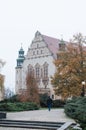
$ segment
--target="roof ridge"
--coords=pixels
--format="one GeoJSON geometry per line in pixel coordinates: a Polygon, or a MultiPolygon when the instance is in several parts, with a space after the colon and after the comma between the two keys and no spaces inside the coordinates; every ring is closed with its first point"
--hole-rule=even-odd
{"type": "Polygon", "coordinates": [[[42,34],[41,33],[42,36],[50,38],[57,40],[59,40],[59,41],[61,40],[54,37],[42,34]]]}

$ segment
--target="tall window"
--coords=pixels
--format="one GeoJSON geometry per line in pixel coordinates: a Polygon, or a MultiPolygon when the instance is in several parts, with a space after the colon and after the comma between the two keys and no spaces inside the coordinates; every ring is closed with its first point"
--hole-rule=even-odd
{"type": "Polygon", "coordinates": [[[40,77],[39,68],[38,66],[36,69],[36,78],[39,78],[40,77]]]}
{"type": "Polygon", "coordinates": [[[35,55],[35,51],[33,51],[33,55],[35,55]]]}
{"type": "Polygon", "coordinates": [[[42,81],[44,85],[45,89],[47,88],[49,80],[48,75],[48,63],[46,61],[43,66],[43,72],[42,81]]]}
{"type": "Polygon", "coordinates": [[[34,66],[30,65],[28,67],[28,72],[31,74],[33,74],[33,67],[34,66]]]}
{"type": "Polygon", "coordinates": [[[41,50],[41,54],[43,54],[43,50],[41,50]]]}
{"type": "Polygon", "coordinates": [[[44,76],[45,78],[48,77],[48,64],[46,62],[44,65],[44,76]]]}
{"type": "Polygon", "coordinates": [[[37,44],[37,49],[39,46],[39,44],[37,44]]]}
{"type": "Polygon", "coordinates": [[[40,68],[39,64],[36,64],[35,68],[35,72],[36,78],[40,78],[40,68]]]}
{"type": "Polygon", "coordinates": [[[44,77],[48,77],[48,66],[45,66],[44,69],[44,77]]]}

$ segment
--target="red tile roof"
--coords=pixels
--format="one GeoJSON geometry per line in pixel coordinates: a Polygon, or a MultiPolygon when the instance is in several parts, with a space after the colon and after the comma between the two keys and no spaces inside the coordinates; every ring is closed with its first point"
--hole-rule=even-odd
{"type": "Polygon", "coordinates": [[[54,58],[58,57],[56,55],[59,49],[59,45],[60,41],[59,39],[54,38],[44,35],[42,35],[43,38],[45,42],[48,46],[49,50],[50,50],[54,57],[54,58]]]}

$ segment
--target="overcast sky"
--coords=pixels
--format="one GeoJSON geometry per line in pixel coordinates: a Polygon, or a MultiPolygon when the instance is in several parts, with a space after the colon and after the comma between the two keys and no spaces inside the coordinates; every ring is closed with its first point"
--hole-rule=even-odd
{"type": "Polygon", "coordinates": [[[21,42],[22,44],[22,46],[25,51],[25,55],[27,52],[27,50],[31,43],[37,30],[41,32],[42,34],[54,37],[60,39],[62,34],[64,40],[68,40],[72,38],[73,35],[79,32],[81,32],[85,37],[86,33],[86,0],[0,0],[0,58],[6,61],[6,63],[2,70],[2,72],[5,76],[5,86],[6,88],[9,87],[12,89],[14,89],[15,85],[15,74],[16,60],[18,56],[18,52],[21,46],[21,42]]]}

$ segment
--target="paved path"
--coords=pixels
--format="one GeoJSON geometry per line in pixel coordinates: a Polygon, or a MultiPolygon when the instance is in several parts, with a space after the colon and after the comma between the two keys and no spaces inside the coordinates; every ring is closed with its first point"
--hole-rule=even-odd
{"type": "Polygon", "coordinates": [[[7,119],[24,120],[28,120],[37,121],[51,121],[60,122],[73,121],[73,120],[67,117],[64,112],[64,109],[52,109],[51,111],[45,110],[41,110],[29,111],[19,112],[11,113],[7,113],[7,119]]]}
{"type": "MultiPolygon", "coordinates": [[[[53,109],[50,111],[49,112],[46,108],[46,110],[42,110],[28,111],[21,112],[7,113],[7,118],[5,119],[9,119],[13,120],[11,119],[16,120],[23,120],[38,121],[46,121],[61,122],[73,122],[75,121],[71,119],[65,115],[64,110],[65,109],[53,109]]],[[[15,128],[1,128],[0,126],[0,130],[28,130],[26,129],[22,128],[24,129],[18,128],[19,129],[15,128]]]]}

